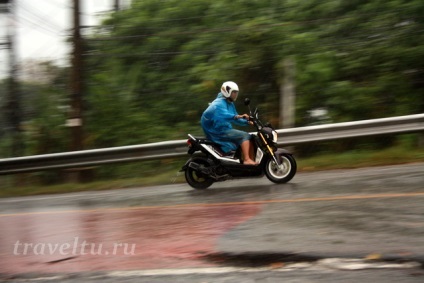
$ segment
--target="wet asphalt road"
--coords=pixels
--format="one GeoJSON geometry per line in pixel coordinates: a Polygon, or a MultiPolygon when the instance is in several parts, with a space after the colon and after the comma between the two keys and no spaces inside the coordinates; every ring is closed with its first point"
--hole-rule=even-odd
{"type": "Polygon", "coordinates": [[[73,282],[141,282],[203,282],[343,282],[423,282],[424,272],[420,266],[424,261],[424,163],[406,165],[309,173],[300,173],[288,184],[274,185],[265,178],[233,181],[216,184],[206,191],[195,191],[184,185],[179,185],[98,192],[75,193],[63,195],[0,199],[0,273],[5,278],[17,277],[21,278],[60,275],[50,281],[73,282]],[[361,271],[344,271],[358,266],[357,262],[321,262],[333,258],[363,259],[361,271]],[[193,268],[210,272],[210,268],[216,268],[215,274],[199,274],[177,275],[171,270],[186,270],[193,268]],[[155,275],[130,272],[136,270],[157,270],[166,270],[169,274],[155,275]],[[382,263],[411,264],[403,266],[389,265],[386,269],[366,264],[382,263]],[[302,262],[303,266],[291,268],[290,262],[302,262]],[[100,245],[110,255],[98,254],[100,245]],[[221,267],[242,268],[227,271],[221,267]],[[125,273],[112,273],[118,270],[125,273]]]}

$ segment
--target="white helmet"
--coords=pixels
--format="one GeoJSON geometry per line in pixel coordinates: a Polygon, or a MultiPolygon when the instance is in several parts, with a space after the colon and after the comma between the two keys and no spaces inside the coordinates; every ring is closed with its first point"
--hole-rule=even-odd
{"type": "MultiPolygon", "coordinates": [[[[230,98],[233,91],[239,91],[238,85],[235,83],[231,81],[226,81],[228,82],[224,82],[221,88],[221,91],[225,98],[230,98]]],[[[235,97],[234,101],[238,98],[236,97],[235,97]]]]}

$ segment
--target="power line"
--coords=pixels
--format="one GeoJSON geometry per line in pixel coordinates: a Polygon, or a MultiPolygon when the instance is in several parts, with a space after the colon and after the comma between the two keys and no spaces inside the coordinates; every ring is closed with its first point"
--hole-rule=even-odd
{"type": "MultiPolygon", "coordinates": [[[[42,11],[38,8],[33,6],[27,2],[26,6],[24,6],[22,2],[19,6],[22,9],[34,17],[41,22],[47,24],[50,28],[55,29],[64,29],[64,28],[51,21],[52,17],[51,16],[53,11],[57,11],[57,9],[52,9],[47,12],[43,11],[42,11]],[[34,11],[36,12],[34,14],[33,10],[34,11]]],[[[64,8],[59,6],[60,10],[64,8]]]]}
{"type": "Polygon", "coordinates": [[[23,24],[25,23],[23,22],[29,23],[31,27],[43,32],[52,35],[56,36],[60,35],[54,30],[52,30],[41,25],[40,25],[32,20],[21,15],[19,15],[16,20],[20,23],[23,24]]]}
{"type": "MultiPolygon", "coordinates": [[[[93,38],[89,40],[97,41],[138,38],[157,36],[167,36],[186,35],[203,33],[215,33],[240,31],[259,30],[265,29],[273,27],[294,26],[298,25],[298,26],[310,24],[321,24],[326,22],[330,22],[334,24],[337,24],[336,20],[342,20],[354,18],[356,16],[346,15],[347,16],[321,18],[299,21],[288,21],[277,23],[272,23],[253,26],[240,26],[240,25],[217,28],[188,30],[177,32],[167,32],[176,26],[169,26],[169,25],[158,27],[151,27],[143,28],[144,30],[151,31],[150,33],[126,36],[119,36],[104,38],[93,38]]],[[[202,19],[206,16],[209,17],[213,17],[213,15],[207,14],[208,15],[181,18],[155,19],[151,21],[152,23],[163,22],[172,22],[176,21],[179,22],[188,19],[202,19]]],[[[367,13],[363,13],[362,16],[372,17],[380,14],[377,12],[371,12],[367,13]]],[[[402,8],[395,12],[401,12],[402,8]]]]}
{"type": "MultiPolygon", "coordinates": [[[[72,9],[72,5],[62,4],[57,3],[55,0],[51,0],[48,2],[52,5],[56,6],[56,7],[61,9],[63,8],[72,9]]],[[[66,2],[67,3],[70,1],[66,2]]]]}
{"type": "MultiPolygon", "coordinates": [[[[184,51],[180,50],[176,51],[167,51],[159,52],[161,51],[149,52],[129,52],[125,53],[119,52],[105,52],[91,51],[93,52],[82,54],[85,56],[101,56],[106,57],[110,56],[119,57],[127,57],[136,56],[140,57],[161,56],[175,55],[192,54],[199,54],[203,55],[214,54],[224,51],[222,50],[211,49],[209,50],[190,50],[184,51]]],[[[358,47],[374,43],[367,38],[359,38],[356,36],[344,37],[343,42],[328,42],[327,39],[323,39],[319,40],[320,44],[318,45],[321,47],[329,47],[331,48],[347,46],[353,47],[357,46],[358,47]],[[346,42],[350,39],[357,40],[354,42],[346,42]]],[[[415,38],[415,34],[421,34],[422,31],[417,30],[417,31],[411,33],[398,35],[384,38],[386,40],[392,39],[409,38],[415,38]]],[[[261,44],[261,48],[270,48],[283,45],[280,41],[275,43],[267,44],[261,44]]],[[[304,46],[309,44],[309,47],[317,45],[315,41],[314,43],[303,43],[303,47],[304,46]]],[[[224,50],[228,52],[233,50],[224,50]]]]}
{"type": "Polygon", "coordinates": [[[28,8],[21,3],[19,5],[20,10],[19,17],[29,22],[34,26],[32,27],[40,28],[44,30],[56,35],[58,31],[63,31],[65,28],[59,26],[53,23],[48,20],[50,17],[51,11],[50,13],[46,13],[44,16],[40,14],[32,12],[35,11],[40,11],[37,9],[32,8],[34,7],[28,8]]]}

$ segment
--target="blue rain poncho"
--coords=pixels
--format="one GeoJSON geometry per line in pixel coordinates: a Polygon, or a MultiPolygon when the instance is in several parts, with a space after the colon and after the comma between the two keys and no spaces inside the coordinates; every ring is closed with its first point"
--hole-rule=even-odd
{"type": "Polygon", "coordinates": [[[250,134],[239,130],[233,129],[232,123],[242,126],[248,125],[248,121],[244,119],[235,119],[235,116],[238,115],[234,103],[229,101],[220,92],[217,97],[202,114],[201,123],[203,130],[207,138],[212,141],[221,145],[222,151],[226,153],[233,150],[236,150],[239,145],[246,140],[250,140],[250,134]]]}

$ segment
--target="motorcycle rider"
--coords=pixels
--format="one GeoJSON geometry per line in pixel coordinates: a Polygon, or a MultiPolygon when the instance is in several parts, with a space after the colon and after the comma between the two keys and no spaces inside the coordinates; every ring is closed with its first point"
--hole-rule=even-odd
{"type": "Polygon", "coordinates": [[[202,114],[201,123],[203,130],[207,138],[208,139],[220,145],[221,145],[221,150],[225,153],[235,150],[240,146],[242,150],[243,158],[243,164],[250,165],[258,165],[254,160],[254,149],[250,134],[249,133],[232,128],[232,123],[243,126],[253,123],[248,120],[250,115],[246,114],[239,115],[236,110],[234,103],[236,101],[239,91],[238,85],[234,82],[228,81],[223,83],[221,90],[217,97],[202,114]]]}

